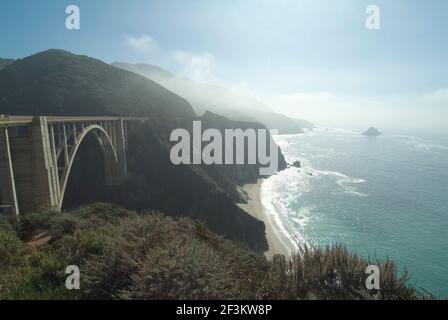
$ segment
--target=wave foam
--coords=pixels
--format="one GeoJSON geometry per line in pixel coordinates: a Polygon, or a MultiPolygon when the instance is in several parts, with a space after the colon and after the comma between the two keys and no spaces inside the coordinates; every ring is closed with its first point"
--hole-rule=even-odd
{"type": "Polygon", "coordinates": [[[315,174],[320,175],[337,177],[336,184],[342,188],[343,188],[343,192],[347,194],[351,194],[360,197],[366,197],[369,195],[359,192],[357,189],[353,184],[358,184],[366,182],[366,180],[357,178],[353,178],[339,172],[331,171],[315,170],[315,174]]]}
{"type": "Polygon", "coordinates": [[[438,144],[433,141],[413,136],[399,135],[395,135],[399,138],[405,143],[419,150],[424,152],[439,151],[448,151],[448,146],[444,145],[438,144]]]}
{"type": "Polygon", "coordinates": [[[304,226],[307,222],[306,212],[298,213],[290,208],[291,203],[299,195],[312,189],[308,179],[304,179],[304,175],[299,173],[294,167],[281,172],[280,173],[265,180],[262,185],[261,198],[263,207],[273,228],[279,239],[286,248],[294,247],[297,250],[299,246],[307,243],[304,237],[291,225],[291,221],[295,221],[299,226],[304,226]],[[289,243],[284,243],[281,239],[287,239],[289,243]]]}

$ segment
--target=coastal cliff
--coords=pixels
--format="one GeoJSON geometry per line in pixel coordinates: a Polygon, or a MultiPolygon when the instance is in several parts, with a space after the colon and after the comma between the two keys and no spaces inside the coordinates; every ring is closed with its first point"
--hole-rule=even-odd
{"type": "MultiPolygon", "coordinates": [[[[226,129],[267,129],[264,125],[254,122],[234,121],[208,111],[201,117],[197,117],[191,105],[184,99],[151,80],[131,72],[116,68],[99,60],[60,50],[48,50],[13,62],[0,71],[0,114],[23,115],[50,115],[73,116],[101,115],[142,116],[150,118],[147,122],[136,127],[128,136],[129,142],[127,156],[128,177],[122,185],[113,187],[107,186],[105,182],[102,156],[94,139],[86,138],[78,151],[64,200],[64,208],[74,208],[80,205],[99,201],[115,203],[134,210],[156,209],[172,216],[187,216],[203,222],[212,230],[253,250],[263,252],[267,250],[264,223],[252,217],[235,203],[248,201],[240,186],[246,183],[258,181],[260,165],[173,165],[170,160],[170,134],[174,129],[183,128],[190,131],[194,120],[200,120],[205,128],[214,128],[222,132],[226,129]]],[[[279,171],[287,166],[281,151],[279,157],[279,171]]],[[[267,143],[275,143],[269,135],[267,143]]]]}
{"type": "Polygon", "coordinates": [[[212,230],[257,252],[264,252],[268,249],[264,223],[252,217],[237,205],[236,201],[245,201],[239,190],[238,181],[246,181],[258,175],[258,170],[247,165],[247,172],[252,173],[248,176],[239,174],[246,171],[245,167],[234,165],[213,167],[196,165],[173,165],[170,160],[170,148],[172,144],[169,140],[169,134],[173,129],[191,126],[191,122],[182,120],[167,120],[163,122],[150,120],[138,126],[130,133],[127,157],[128,170],[127,177],[122,185],[113,187],[107,186],[102,173],[101,161],[95,160],[89,157],[101,157],[94,143],[84,145],[79,153],[80,161],[76,161],[73,173],[77,178],[69,181],[65,208],[72,208],[84,203],[93,202],[92,195],[99,201],[114,203],[138,211],[153,209],[158,210],[168,215],[189,217],[202,222],[212,230]],[[92,168],[92,163],[96,163],[97,168],[92,168]]]}
{"type": "MultiPolygon", "coordinates": [[[[246,195],[237,187],[250,183],[256,183],[260,176],[259,172],[261,167],[259,163],[255,164],[233,165],[213,165],[201,166],[218,184],[221,188],[227,191],[234,201],[240,203],[246,203],[246,195]]],[[[231,129],[233,130],[240,129],[244,131],[251,129],[257,130],[261,129],[267,130],[267,128],[262,124],[255,122],[250,122],[234,121],[220,115],[207,111],[203,116],[199,118],[202,122],[204,129],[214,128],[219,130],[223,136],[226,129],[231,129]]],[[[280,149],[279,148],[278,159],[278,171],[286,169],[287,165],[286,161],[280,149]]],[[[276,144],[270,135],[268,138],[267,145],[276,144]]],[[[246,144],[245,152],[246,156],[248,153],[248,149],[246,144]]],[[[223,154],[230,151],[223,150],[223,154]]]]}

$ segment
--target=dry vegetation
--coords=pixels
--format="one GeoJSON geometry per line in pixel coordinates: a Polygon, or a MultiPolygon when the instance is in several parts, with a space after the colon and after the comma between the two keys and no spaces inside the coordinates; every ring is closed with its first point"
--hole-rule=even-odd
{"type": "Polygon", "coordinates": [[[418,292],[407,283],[407,272],[398,277],[393,261],[374,261],[381,269],[381,290],[377,292],[365,290],[365,268],[369,261],[350,253],[342,246],[320,249],[303,248],[296,256],[289,260],[277,255],[271,262],[262,256],[245,249],[208,231],[204,226],[187,219],[174,219],[155,212],[139,214],[112,205],[96,204],[65,213],[43,212],[22,217],[18,224],[0,217],[0,299],[7,299],[414,299],[420,297],[418,292]],[[73,264],[79,266],[81,271],[81,290],[68,291],[65,287],[65,267],[73,264]]]}

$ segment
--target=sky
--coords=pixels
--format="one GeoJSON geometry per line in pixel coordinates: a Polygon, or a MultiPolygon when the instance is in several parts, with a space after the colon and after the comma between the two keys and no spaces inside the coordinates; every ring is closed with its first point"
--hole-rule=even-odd
{"type": "Polygon", "coordinates": [[[34,1],[33,0],[0,1],[0,57],[20,58],[51,48],[58,48],[98,58],[106,62],[120,61],[150,63],[198,81],[224,86],[255,96],[274,110],[294,117],[305,118],[324,126],[377,126],[385,128],[406,127],[419,129],[426,128],[446,129],[448,116],[448,2],[444,0],[228,0],[128,0],[74,0],[70,1],[48,0],[34,1]],[[65,9],[69,5],[77,5],[80,9],[80,30],[67,30],[65,9]],[[380,11],[380,29],[371,30],[366,28],[365,22],[369,15],[365,9],[370,5],[376,5],[380,11]]]}

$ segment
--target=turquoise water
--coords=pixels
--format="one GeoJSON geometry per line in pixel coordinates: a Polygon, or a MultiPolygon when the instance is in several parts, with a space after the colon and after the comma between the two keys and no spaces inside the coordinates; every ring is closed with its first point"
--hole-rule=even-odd
{"type": "Polygon", "coordinates": [[[263,185],[262,194],[267,210],[278,218],[280,230],[285,231],[295,243],[307,243],[313,245],[325,245],[333,243],[343,243],[350,249],[366,256],[390,257],[402,268],[406,267],[412,274],[411,282],[440,296],[448,296],[448,137],[424,137],[386,133],[379,137],[365,137],[354,131],[339,129],[317,130],[310,134],[279,136],[275,138],[289,163],[299,159],[302,163],[302,169],[290,168],[266,180],[263,185]]]}

